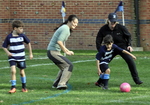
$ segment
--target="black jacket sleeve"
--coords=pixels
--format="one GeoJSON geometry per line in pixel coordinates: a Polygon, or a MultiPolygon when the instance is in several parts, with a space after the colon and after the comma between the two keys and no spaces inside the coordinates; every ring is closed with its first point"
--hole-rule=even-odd
{"type": "Polygon", "coordinates": [[[98,33],[96,39],[96,46],[98,52],[100,48],[103,40],[102,28],[101,28],[98,33]]]}
{"type": "Polygon", "coordinates": [[[122,26],[121,28],[123,32],[125,39],[127,42],[128,46],[131,46],[131,35],[125,26],[122,26]]]}

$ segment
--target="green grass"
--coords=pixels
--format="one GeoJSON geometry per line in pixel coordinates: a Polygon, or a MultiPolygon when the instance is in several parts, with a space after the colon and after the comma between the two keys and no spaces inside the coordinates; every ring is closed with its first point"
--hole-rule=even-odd
{"type": "MultiPolygon", "coordinates": [[[[144,84],[140,85],[136,85],[133,81],[127,66],[123,59],[118,55],[110,64],[111,73],[111,77],[109,81],[109,90],[104,90],[94,85],[98,78],[95,60],[96,51],[75,51],[75,56],[67,56],[74,64],[74,68],[73,73],[69,82],[68,89],[66,90],[57,90],[51,88],[53,81],[59,69],[47,58],[45,50],[33,50],[34,55],[34,59],[29,61],[28,56],[26,61],[27,67],[25,70],[27,78],[27,85],[29,92],[27,93],[21,93],[21,85],[19,71],[17,68],[17,92],[13,94],[8,94],[10,87],[10,70],[9,65],[7,61],[7,57],[3,50],[0,50],[0,77],[1,81],[0,86],[0,105],[146,105],[150,104],[149,99],[150,99],[149,84],[150,86],[149,79],[149,73],[150,75],[149,66],[150,52],[132,52],[137,58],[136,63],[139,75],[144,84]],[[129,93],[120,92],[119,87],[122,82],[129,82],[132,88],[129,93]],[[83,62],[77,62],[75,61],[82,61],[83,62]]],[[[26,55],[28,55],[28,51],[26,51],[26,55]]]]}

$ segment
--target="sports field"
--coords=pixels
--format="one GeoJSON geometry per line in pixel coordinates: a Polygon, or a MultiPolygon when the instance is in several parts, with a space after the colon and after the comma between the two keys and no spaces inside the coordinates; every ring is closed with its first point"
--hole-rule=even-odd
{"type": "Polygon", "coordinates": [[[10,89],[10,72],[9,65],[7,61],[7,57],[4,51],[1,48],[0,53],[0,105],[150,105],[150,93],[149,88],[150,84],[149,79],[150,69],[149,71],[150,52],[132,52],[137,58],[136,62],[140,78],[144,83],[141,85],[136,85],[133,81],[127,66],[124,60],[120,56],[116,56],[114,60],[110,64],[111,74],[109,82],[109,90],[102,90],[101,88],[94,85],[98,78],[96,66],[95,57],[96,51],[75,51],[75,56],[66,56],[74,63],[74,68],[73,73],[69,82],[67,90],[57,90],[51,88],[53,81],[55,78],[58,71],[58,68],[47,58],[46,54],[47,50],[33,50],[34,57],[33,61],[28,59],[28,51],[26,51],[26,56],[27,54],[26,61],[27,67],[25,71],[26,72],[28,93],[21,93],[21,85],[19,71],[17,68],[17,92],[13,94],[9,94],[8,92],[10,89]],[[122,82],[127,82],[131,85],[132,89],[129,93],[120,92],[119,87],[122,82]]]}

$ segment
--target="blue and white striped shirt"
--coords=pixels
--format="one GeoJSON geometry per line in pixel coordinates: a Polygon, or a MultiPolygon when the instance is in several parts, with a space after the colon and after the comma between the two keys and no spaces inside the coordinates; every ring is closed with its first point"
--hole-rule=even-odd
{"type": "Polygon", "coordinates": [[[96,55],[96,59],[100,61],[100,64],[107,64],[113,59],[113,55],[114,53],[118,53],[123,51],[123,49],[114,44],[112,45],[112,49],[108,51],[105,45],[101,46],[99,51],[96,55]]]}
{"type": "Polygon", "coordinates": [[[24,34],[20,34],[17,36],[13,36],[12,33],[8,35],[5,40],[2,46],[2,47],[6,48],[9,47],[9,50],[12,55],[12,56],[8,58],[8,61],[25,61],[25,50],[24,52],[25,47],[23,42],[27,43],[26,44],[30,43],[30,41],[24,34]]]}

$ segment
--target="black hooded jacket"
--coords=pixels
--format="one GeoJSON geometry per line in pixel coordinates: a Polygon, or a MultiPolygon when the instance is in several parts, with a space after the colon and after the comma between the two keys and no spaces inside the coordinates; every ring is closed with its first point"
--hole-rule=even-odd
{"type": "Polygon", "coordinates": [[[130,34],[125,26],[118,24],[117,23],[114,29],[115,30],[111,30],[108,25],[107,23],[106,25],[105,25],[102,27],[100,29],[97,35],[96,40],[96,47],[99,52],[99,49],[102,43],[104,37],[109,34],[110,35],[112,35],[114,41],[114,45],[115,44],[124,49],[127,49],[128,46],[131,46],[131,34],[130,34]]]}

